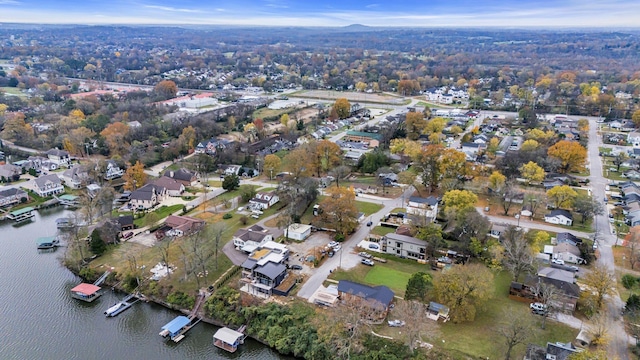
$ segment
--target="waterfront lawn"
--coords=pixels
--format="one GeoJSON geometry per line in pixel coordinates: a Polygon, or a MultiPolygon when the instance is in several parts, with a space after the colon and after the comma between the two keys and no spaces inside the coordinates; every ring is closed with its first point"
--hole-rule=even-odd
{"type": "MultiPolygon", "coordinates": [[[[565,325],[547,319],[546,330],[540,330],[541,317],[531,314],[526,303],[522,303],[508,299],[508,293],[512,276],[507,272],[501,272],[496,275],[493,286],[495,290],[493,297],[485,305],[484,309],[478,311],[474,321],[455,324],[450,322],[440,325],[441,337],[436,343],[443,348],[458,356],[470,356],[474,358],[492,358],[504,351],[502,348],[496,349],[496,331],[503,322],[513,317],[533,317],[537,330],[530,342],[543,346],[549,340],[565,342],[572,341],[578,333],[578,329],[573,329],[565,325]]],[[[516,348],[517,357],[524,353],[524,347],[521,345],[516,348]]]]}
{"type": "Polygon", "coordinates": [[[363,212],[366,216],[368,216],[375,213],[379,211],[383,208],[383,205],[375,203],[360,201],[356,201],[356,207],[359,212],[363,212]]]}

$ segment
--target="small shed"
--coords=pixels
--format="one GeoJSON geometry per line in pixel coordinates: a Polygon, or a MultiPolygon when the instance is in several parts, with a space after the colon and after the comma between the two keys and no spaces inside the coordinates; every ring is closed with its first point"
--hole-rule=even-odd
{"type": "Polygon", "coordinates": [[[430,302],[427,312],[427,317],[431,319],[436,321],[441,320],[445,322],[449,320],[449,308],[445,305],[434,302],[430,302]]]}
{"type": "Polygon", "coordinates": [[[290,225],[286,230],[286,236],[291,239],[297,240],[298,241],[302,241],[309,237],[311,233],[311,225],[301,224],[296,223],[290,225]]]}
{"type": "Polygon", "coordinates": [[[237,350],[238,346],[244,342],[245,335],[243,333],[224,327],[218,330],[213,336],[215,346],[227,351],[233,353],[237,350]]]}

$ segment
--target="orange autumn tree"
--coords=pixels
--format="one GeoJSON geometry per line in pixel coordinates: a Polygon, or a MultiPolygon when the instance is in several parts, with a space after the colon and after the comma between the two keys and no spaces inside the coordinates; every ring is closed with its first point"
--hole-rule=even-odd
{"type": "Polygon", "coordinates": [[[587,155],[587,150],[577,142],[568,140],[563,140],[548,148],[548,155],[551,157],[559,160],[561,164],[559,171],[564,173],[573,172],[578,172],[583,170],[587,155]]]}
{"type": "Polygon", "coordinates": [[[144,171],[144,166],[139,160],[136,163],[128,168],[123,176],[125,182],[124,186],[125,190],[135,190],[139,188],[145,184],[147,179],[147,175],[144,171]]]}
{"type": "Polygon", "coordinates": [[[116,122],[108,125],[105,129],[101,131],[100,135],[105,138],[105,141],[112,155],[119,155],[121,156],[127,152],[130,145],[126,140],[128,136],[129,132],[129,126],[121,122],[116,122]]]}

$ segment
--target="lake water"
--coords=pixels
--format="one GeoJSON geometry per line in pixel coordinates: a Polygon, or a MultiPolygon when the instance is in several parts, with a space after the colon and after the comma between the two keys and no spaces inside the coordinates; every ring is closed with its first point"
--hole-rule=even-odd
{"type": "Polygon", "coordinates": [[[55,220],[68,214],[68,210],[60,207],[37,212],[33,222],[17,226],[5,221],[0,226],[0,359],[190,359],[286,359],[274,351],[250,339],[234,354],[227,353],[213,346],[212,336],[218,328],[208,324],[201,323],[194,327],[178,345],[157,335],[161,327],[180,314],[156,305],[138,302],[133,307],[114,318],[106,318],[102,313],[124,295],[107,290],[104,295],[92,303],[85,303],[71,298],[69,290],[81,282],[79,278],[62,266],[60,261],[65,249],[61,247],[54,252],[39,252],[36,248],[36,238],[56,235],[55,220]]]}

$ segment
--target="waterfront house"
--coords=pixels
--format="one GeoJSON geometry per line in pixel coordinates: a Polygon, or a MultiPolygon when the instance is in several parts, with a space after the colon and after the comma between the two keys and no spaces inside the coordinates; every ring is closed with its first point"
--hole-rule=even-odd
{"type": "Polygon", "coordinates": [[[249,203],[251,207],[257,209],[261,210],[265,210],[269,208],[278,202],[279,198],[277,194],[273,191],[269,192],[258,192],[255,197],[250,200],[249,203]]]}
{"type": "Polygon", "coordinates": [[[106,161],[106,165],[105,172],[103,178],[108,181],[111,180],[122,177],[124,174],[124,170],[120,168],[116,162],[112,160],[108,160],[106,161]]]}
{"type": "Polygon", "coordinates": [[[130,199],[129,204],[131,208],[141,210],[147,210],[152,208],[160,203],[160,201],[164,199],[166,195],[166,189],[152,184],[147,184],[142,187],[134,191],[130,195],[130,199]]]}
{"type": "Polygon", "coordinates": [[[158,179],[152,181],[151,184],[161,187],[165,188],[168,196],[175,197],[179,197],[185,192],[185,187],[183,183],[179,181],[172,178],[165,176],[163,176],[158,179]]]}
{"type": "Polygon", "coordinates": [[[62,180],[64,185],[71,189],[82,189],[89,180],[88,172],[83,166],[77,165],[66,170],[60,175],[60,179],[62,180]]]}
{"type": "Polygon", "coordinates": [[[415,260],[426,260],[426,252],[428,245],[426,241],[409,236],[401,235],[394,233],[389,233],[383,237],[382,248],[386,253],[415,260]]]}
{"type": "Polygon", "coordinates": [[[269,230],[262,227],[258,225],[254,225],[246,229],[240,229],[235,232],[232,239],[235,247],[246,253],[250,253],[267,242],[273,240],[273,235],[269,230]]]}
{"type": "Polygon", "coordinates": [[[55,149],[51,149],[46,152],[47,157],[49,161],[57,165],[57,168],[63,167],[67,167],[71,164],[71,159],[69,153],[64,150],[55,149]]]}
{"type": "Polygon", "coordinates": [[[133,216],[131,215],[125,215],[117,217],[117,221],[120,226],[120,231],[131,230],[135,228],[133,216]]]}
{"type": "Polygon", "coordinates": [[[269,241],[264,244],[260,247],[252,252],[242,265],[242,275],[241,280],[243,290],[254,295],[269,296],[274,293],[279,295],[283,295],[276,288],[282,283],[287,276],[287,268],[285,262],[289,256],[289,251],[285,245],[269,241]]]}
{"type": "Polygon", "coordinates": [[[22,202],[27,202],[29,199],[28,193],[21,189],[17,188],[2,188],[0,191],[0,207],[12,206],[13,205],[18,204],[22,202]]]}
{"type": "Polygon", "coordinates": [[[373,287],[358,283],[346,280],[340,280],[338,284],[338,289],[339,297],[342,303],[359,303],[365,305],[371,309],[372,311],[370,320],[381,320],[385,318],[395,295],[393,291],[384,285],[373,287]]]}
{"type": "Polygon", "coordinates": [[[182,183],[185,187],[193,185],[199,179],[196,173],[186,169],[182,168],[178,170],[169,170],[164,173],[164,176],[171,178],[177,181],[182,183]]]}
{"type": "Polygon", "coordinates": [[[39,177],[34,180],[35,187],[35,191],[39,196],[44,197],[60,194],[64,192],[64,188],[60,179],[57,175],[53,174],[45,175],[39,177]]]}

